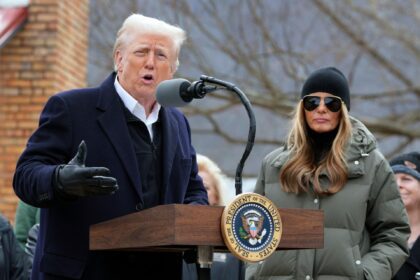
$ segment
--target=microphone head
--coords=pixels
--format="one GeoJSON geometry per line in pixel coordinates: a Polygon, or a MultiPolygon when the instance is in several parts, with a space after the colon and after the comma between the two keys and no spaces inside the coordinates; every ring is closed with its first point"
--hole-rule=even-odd
{"type": "Polygon", "coordinates": [[[191,84],[188,80],[180,78],[174,79],[162,81],[156,88],[156,98],[159,104],[163,106],[180,107],[187,105],[191,100],[187,100],[183,99],[183,95],[191,84]]]}

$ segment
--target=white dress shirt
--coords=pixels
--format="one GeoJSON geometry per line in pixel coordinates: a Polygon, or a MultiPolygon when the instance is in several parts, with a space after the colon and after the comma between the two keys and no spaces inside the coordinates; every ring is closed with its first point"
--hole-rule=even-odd
{"type": "Polygon", "coordinates": [[[152,125],[157,122],[161,105],[156,102],[151,112],[147,118],[144,107],[124,89],[119,82],[117,76],[114,83],[114,85],[116,90],[118,94],[122,100],[125,106],[128,110],[145,124],[148,130],[151,140],[153,140],[153,132],[152,125]]]}

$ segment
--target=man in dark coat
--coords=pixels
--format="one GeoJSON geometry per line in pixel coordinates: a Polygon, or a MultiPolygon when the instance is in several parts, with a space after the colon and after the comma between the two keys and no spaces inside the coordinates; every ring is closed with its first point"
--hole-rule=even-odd
{"type": "Polygon", "coordinates": [[[89,251],[89,226],[100,222],[162,204],[179,203],[208,205],[207,194],[197,173],[196,154],[191,144],[189,123],[181,112],[173,108],[162,107],[156,102],[155,93],[157,85],[164,80],[171,79],[178,66],[178,56],[185,34],[183,30],[156,19],[134,14],[126,19],[117,35],[114,51],[115,71],[97,88],[71,90],[51,97],[42,112],[38,129],[29,139],[26,149],[18,161],[13,183],[16,194],[26,203],[42,208],[39,235],[32,272],[33,279],[126,279],[144,277],[162,278],[168,275],[175,276],[182,267],[180,257],[169,254],[156,254],[89,251]]]}

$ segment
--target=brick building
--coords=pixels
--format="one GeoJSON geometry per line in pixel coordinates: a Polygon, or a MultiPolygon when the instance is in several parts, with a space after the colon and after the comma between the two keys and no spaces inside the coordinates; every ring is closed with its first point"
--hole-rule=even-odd
{"type": "MultiPolygon", "coordinates": [[[[49,96],[64,90],[86,86],[87,53],[88,45],[88,0],[67,1],[55,0],[31,0],[27,6],[19,8],[26,9],[26,22],[0,48],[0,212],[4,213],[13,223],[16,206],[18,199],[14,193],[12,183],[16,162],[24,147],[28,138],[37,126],[40,113],[49,96]]],[[[0,8],[0,13],[7,13],[7,8],[0,8]]],[[[3,36],[11,36],[0,33],[0,43],[3,36]]],[[[0,27],[4,24],[0,15],[0,27]]]]}

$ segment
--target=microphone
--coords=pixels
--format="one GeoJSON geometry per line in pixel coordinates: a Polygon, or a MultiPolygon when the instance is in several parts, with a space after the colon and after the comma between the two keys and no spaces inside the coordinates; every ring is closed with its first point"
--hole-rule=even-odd
{"type": "Polygon", "coordinates": [[[192,83],[185,79],[180,78],[174,79],[162,81],[157,87],[156,92],[156,98],[159,104],[166,106],[181,107],[186,105],[191,102],[195,98],[203,98],[208,91],[214,90],[214,87],[209,87],[205,86],[203,81],[196,81],[192,83]]]}

